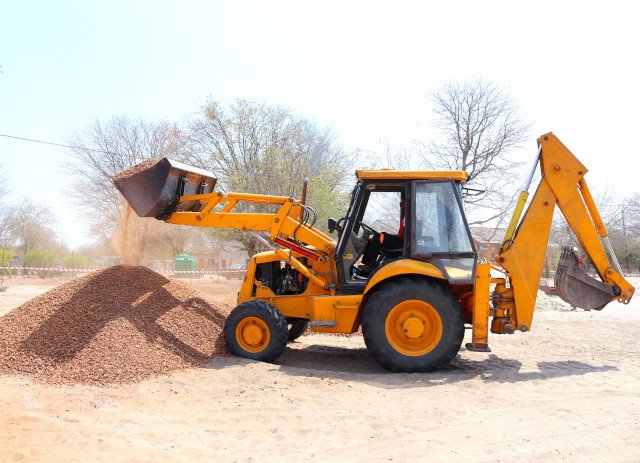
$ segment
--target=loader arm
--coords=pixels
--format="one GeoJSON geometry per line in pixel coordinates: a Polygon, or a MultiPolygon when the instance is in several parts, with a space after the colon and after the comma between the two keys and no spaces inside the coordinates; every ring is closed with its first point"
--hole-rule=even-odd
{"type": "Polygon", "coordinates": [[[271,246],[277,255],[319,286],[327,290],[333,289],[335,281],[319,275],[297,258],[304,257],[321,262],[327,261],[333,270],[331,274],[335,274],[335,264],[332,258],[335,248],[335,243],[330,237],[301,220],[304,206],[301,202],[288,197],[251,194],[232,193],[226,194],[213,193],[205,195],[183,196],[178,203],[198,201],[204,206],[199,212],[173,212],[165,221],[172,224],[207,227],[239,229],[254,233],[258,231],[268,232],[272,242],[290,250],[289,252],[275,246],[271,246]],[[280,208],[274,213],[235,212],[234,209],[239,202],[276,205],[280,208]]]}
{"type": "Polygon", "coordinates": [[[333,254],[335,246],[335,241],[325,234],[301,220],[302,206],[300,202],[288,197],[252,194],[232,193],[227,194],[219,193],[185,196],[180,197],[179,204],[198,200],[204,207],[198,212],[174,212],[164,221],[174,224],[207,227],[240,229],[244,231],[261,231],[268,232],[273,242],[293,240],[292,244],[301,243],[312,246],[321,253],[333,254]],[[280,207],[275,213],[239,212],[233,210],[240,202],[256,204],[272,204],[280,207]]]}
{"type": "MultiPolygon", "coordinates": [[[[633,295],[634,287],[627,282],[613,263],[617,264],[613,250],[609,248],[611,256],[608,257],[600,239],[606,239],[608,245],[607,232],[584,178],[588,170],[551,132],[539,138],[541,181],[521,222],[512,237],[507,236],[497,260],[506,272],[512,294],[507,290],[501,295],[497,295],[497,299],[513,299],[512,309],[508,315],[511,324],[524,332],[530,328],[551,227],[554,209],[557,205],[577,239],[603,281],[585,282],[584,290],[585,298],[589,297],[589,291],[600,291],[597,296],[605,298],[602,306],[614,299],[627,304],[633,295]],[[610,298],[605,294],[610,290],[610,298]]],[[[581,306],[577,300],[575,305],[581,306]]]]}
{"type": "Polygon", "coordinates": [[[271,247],[275,254],[322,288],[329,290],[334,287],[335,263],[333,257],[335,250],[335,241],[305,220],[308,209],[303,202],[290,197],[256,194],[212,192],[216,179],[211,172],[189,166],[163,157],[159,160],[151,160],[119,174],[113,178],[114,183],[137,214],[142,217],[153,217],[173,224],[206,227],[238,229],[252,233],[261,241],[271,247]],[[330,266],[329,276],[322,276],[301,261],[301,257],[320,263],[322,267],[330,266]],[[239,212],[239,204],[249,205],[249,210],[255,205],[270,206],[275,212],[239,212]],[[256,232],[268,232],[270,243],[256,232]]]}

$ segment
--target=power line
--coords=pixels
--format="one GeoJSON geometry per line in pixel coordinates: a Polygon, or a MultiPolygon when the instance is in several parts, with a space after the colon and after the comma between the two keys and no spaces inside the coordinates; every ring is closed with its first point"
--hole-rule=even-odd
{"type": "Polygon", "coordinates": [[[61,147],[82,150],[87,151],[98,152],[107,154],[118,155],[119,153],[110,152],[105,150],[82,147],[57,143],[46,141],[34,139],[15,136],[4,134],[0,134],[0,137],[4,137],[18,140],[43,144],[61,147]]]}

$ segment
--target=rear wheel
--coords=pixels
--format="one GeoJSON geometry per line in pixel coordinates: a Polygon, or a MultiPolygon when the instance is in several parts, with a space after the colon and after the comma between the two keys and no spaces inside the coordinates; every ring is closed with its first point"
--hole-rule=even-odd
{"type": "Polygon", "coordinates": [[[254,300],[242,303],[232,310],[225,323],[224,330],[224,336],[228,351],[234,355],[255,360],[267,362],[273,362],[281,355],[286,346],[288,335],[288,327],[285,319],[277,309],[266,302],[254,300]]]}
{"type": "Polygon", "coordinates": [[[459,350],[464,336],[464,322],[460,306],[446,286],[428,279],[404,277],[386,283],[372,294],[366,304],[362,324],[364,340],[373,357],[384,367],[392,371],[411,372],[420,372],[436,370],[445,366],[455,357],[459,350]]]}
{"type": "Polygon", "coordinates": [[[293,341],[300,337],[309,328],[310,324],[308,320],[300,319],[290,319],[292,320],[287,320],[288,324],[288,341],[293,341]]]}

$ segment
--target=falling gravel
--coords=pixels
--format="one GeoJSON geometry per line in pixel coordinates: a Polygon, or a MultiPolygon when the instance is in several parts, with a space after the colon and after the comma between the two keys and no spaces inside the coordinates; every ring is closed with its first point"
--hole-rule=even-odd
{"type": "Polygon", "coordinates": [[[225,309],[207,300],[185,283],[173,281],[145,267],[116,266],[65,283],[29,301],[0,318],[0,374],[22,374],[47,383],[81,383],[98,385],[135,382],[174,370],[204,364],[217,355],[227,355],[221,333],[227,313],[225,309]]]}

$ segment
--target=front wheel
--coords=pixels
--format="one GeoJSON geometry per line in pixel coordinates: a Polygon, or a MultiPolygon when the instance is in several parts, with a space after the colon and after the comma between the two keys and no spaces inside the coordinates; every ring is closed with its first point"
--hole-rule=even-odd
{"type": "Polygon", "coordinates": [[[448,364],[458,354],[464,335],[464,323],[460,305],[445,285],[426,279],[404,277],[385,283],[371,295],[365,306],[362,326],[364,339],[368,349],[376,361],[389,370],[403,372],[421,372],[437,370],[448,364]]]}
{"type": "Polygon", "coordinates": [[[254,300],[245,302],[237,306],[228,316],[224,328],[224,336],[228,351],[234,355],[245,358],[267,362],[273,362],[284,352],[288,337],[288,329],[286,320],[276,308],[263,301],[254,300]]]}

